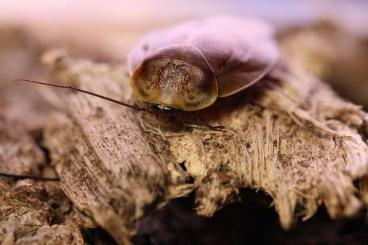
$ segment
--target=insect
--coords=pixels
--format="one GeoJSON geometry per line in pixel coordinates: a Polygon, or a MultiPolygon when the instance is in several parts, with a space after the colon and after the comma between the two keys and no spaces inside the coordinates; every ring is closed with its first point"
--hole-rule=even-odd
{"type": "Polygon", "coordinates": [[[242,19],[230,17],[219,17],[197,21],[189,22],[164,30],[154,32],[147,35],[143,39],[130,54],[128,60],[128,66],[131,77],[131,84],[135,94],[141,100],[158,105],[162,108],[173,108],[188,111],[196,111],[210,106],[220,97],[226,97],[245,89],[262,78],[271,70],[278,60],[279,56],[277,45],[273,38],[273,30],[268,24],[261,20],[252,18],[242,19]]]}
{"type": "MultiPolygon", "coordinates": [[[[267,75],[277,62],[279,58],[279,52],[273,36],[273,29],[268,24],[261,20],[252,18],[243,19],[228,17],[218,17],[197,21],[187,22],[168,29],[150,33],[144,37],[128,56],[128,65],[133,91],[137,98],[157,107],[162,111],[177,109],[185,111],[197,111],[210,106],[220,97],[226,97],[236,93],[250,86],[267,75]]],[[[42,82],[25,79],[12,80],[51,86],[59,88],[68,89],[87,94],[137,110],[152,112],[152,106],[142,107],[120,101],[92,92],[73,87],[42,82]]],[[[42,179],[42,177],[1,173],[0,176],[19,178],[29,178],[42,179]]]]}
{"type": "MultiPolygon", "coordinates": [[[[267,23],[259,19],[253,18],[216,17],[197,21],[186,22],[164,30],[155,31],[145,36],[132,51],[128,57],[128,67],[134,94],[139,99],[157,107],[162,110],[178,109],[185,111],[194,111],[203,109],[210,106],[220,97],[226,97],[234,94],[250,86],[267,75],[276,64],[279,58],[278,48],[273,36],[273,28],[267,23]]],[[[151,106],[145,108],[123,102],[92,92],[73,87],[34,81],[26,79],[15,80],[34,83],[72,90],[101,98],[133,109],[151,111],[151,106]]]]}

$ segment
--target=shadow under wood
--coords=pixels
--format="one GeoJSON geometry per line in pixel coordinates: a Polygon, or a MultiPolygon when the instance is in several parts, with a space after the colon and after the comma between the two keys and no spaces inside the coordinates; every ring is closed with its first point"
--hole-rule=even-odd
{"type": "Polygon", "coordinates": [[[212,218],[207,218],[196,215],[193,209],[194,197],[176,199],[171,201],[168,205],[142,219],[137,234],[131,239],[135,245],[152,244],[219,244],[217,245],[257,244],[365,244],[368,238],[366,213],[362,211],[355,217],[350,219],[332,220],[328,215],[325,209],[319,210],[317,214],[309,220],[304,222],[300,221],[290,231],[286,231],[280,228],[277,214],[270,207],[272,201],[270,197],[261,191],[257,192],[247,189],[243,189],[240,194],[242,202],[234,203],[217,212],[212,218]]]}

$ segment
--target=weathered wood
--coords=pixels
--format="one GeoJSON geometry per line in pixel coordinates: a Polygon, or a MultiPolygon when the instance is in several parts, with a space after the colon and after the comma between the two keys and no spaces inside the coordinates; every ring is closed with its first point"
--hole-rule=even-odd
{"type": "MultiPolygon", "coordinates": [[[[41,185],[29,180],[13,182],[11,178],[0,177],[0,240],[1,244],[46,244],[46,242],[56,244],[83,244],[83,239],[76,222],[71,221],[67,216],[73,216],[73,207],[59,187],[54,184],[41,185]]],[[[0,121],[0,171],[11,173],[41,175],[41,169],[45,169],[45,157],[28,132],[20,125],[2,118],[0,121]]]]}
{"type": "MultiPolygon", "coordinates": [[[[146,211],[164,202],[168,195],[169,175],[166,166],[152,151],[148,143],[143,136],[135,119],[133,111],[84,95],[76,94],[65,97],[68,113],[66,117],[58,116],[52,120],[46,130],[46,143],[50,150],[57,171],[62,180],[62,187],[78,209],[90,216],[101,226],[108,231],[119,243],[128,243],[128,239],[134,230],[138,220],[144,215],[146,211]]],[[[71,60],[66,59],[62,75],[69,75],[62,80],[77,82],[82,88],[108,94],[113,97],[127,99],[130,91],[127,87],[121,89],[118,83],[123,77],[124,71],[121,67],[114,70],[106,65],[95,65],[87,61],[82,61],[78,65],[71,60]]]]}
{"type": "MultiPolygon", "coordinates": [[[[18,76],[35,75],[40,73],[40,64],[37,62],[43,46],[21,28],[0,28],[1,41],[0,48],[0,171],[15,174],[27,174],[53,177],[54,173],[48,164],[46,155],[40,147],[40,142],[36,142],[40,137],[47,117],[47,113],[52,107],[38,89],[10,84],[8,80],[18,76]]],[[[43,183],[30,180],[16,181],[12,178],[0,177],[0,244],[84,244],[84,239],[77,223],[79,222],[71,203],[56,183],[43,183]]]]}
{"type": "Polygon", "coordinates": [[[315,75],[333,85],[334,89],[341,95],[353,102],[368,108],[368,96],[366,96],[368,89],[368,83],[365,81],[368,74],[366,67],[368,66],[368,32],[356,33],[348,29],[345,29],[333,22],[324,21],[315,23],[307,28],[300,26],[287,32],[280,36],[280,42],[285,52],[294,65],[298,65],[307,71],[315,75]]]}
{"type": "MultiPolygon", "coordinates": [[[[238,188],[249,187],[263,190],[272,196],[283,227],[288,228],[293,223],[296,205],[305,220],[313,215],[320,204],[324,203],[331,217],[350,216],[356,213],[362,203],[352,182],[367,174],[368,150],[364,140],[367,124],[367,115],[360,108],[337,97],[330,88],[315,78],[290,65],[283,64],[274,71],[268,79],[236,96],[220,100],[210,109],[193,114],[181,113],[165,116],[132,111],[94,98],[79,94],[70,94],[65,96],[67,115],[53,117],[46,131],[47,146],[51,151],[56,170],[62,179],[62,187],[75,205],[110,233],[119,243],[127,243],[129,235],[133,233],[138,220],[146,213],[148,207],[156,207],[173,197],[187,194],[189,190],[195,190],[197,212],[202,215],[211,216],[217,210],[237,198],[238,188]]],[[[62,81],[70,81],[79,87],[124,100],[130,99],[129,80],[121,66],[116,67],[56,56],[48,59],[62,81]]]]}
{"type": "MultiPolygon", "coordinates": [[[[35,184],[31,181],[10,182],[2,178],[0,188],[0,226],[4,228],[0,234],[0,241],[11,243],[41,243],[47,241],[85,243],[79,228],[100,226],[107,231],[121,244],[128,243],[140,219],[152,210],[161,206],[171,199],[194,191],[197,212],[202,215],[209,216],[228,203],[238,199],[239,188],[248,187],[263,190],[272,197],[283,227],[288,228],[295,218],[295,210],[298,206],[298,215],[306,219],[315,213],[319,205],[324,204],[332,217],[352,216],[368,200],[367,163],[368,116],[360,108],[336,96],[328,86],[293,65],[297,63],[290,53],[272,75],[255,86],[233,97],[219,100],[212,108],[198,113],[177,113],[164,116],[132,111],[86,95],[56,91],[56,95],[43,88],[31,90],[32,103],[27,104],[27,99],[23,99],[23,107],[5,105],[1,107],[2,115],[10,116],[0,134],[5,136],[0,143],[0,150],[13,149],[29,144],[33,150],[11,154],[0,154],[7,163],[16,162],[5,166],[4,170],[20,173],[38,173],[45,163],[43,156],[28,131],[41,128],[45,120],[45,113],[51,109],[48,103],[35,102],[33,91],[48,91],[42,94],[50,101],[61,96],[63,102],[54,104],[64,108],[63,113],[55,113],[50,119],[45,131],[46,145],[50,151],[56,171],[61,179],[61,187],[77,209],[76,214],[57,186],[35,184]],[[62,204],[60,209],[53,207],[52,203],[56,198],[62,204]],[[21,131],[12,123],[23,121],[21,131]],[[31,108],[32,120],[23,112],[31,108]],[[356,179],[360,189],[352,184],[356,179]],[[27,224],[34,224],[33,229],[28,229],[27,224]],[[14,138],[5,135],[19,135],[14,138]]],[[[84,60],[76,60],[51,52],[45,59],[53,71],[55,79],[119,99],[136,102],[132,96],[125,67],[94,63],[84,60]]],[[[19,95],[15,101],[22,101],[23,92],[30,90],[17,87],[10,95],[19,95]]],[[[289,47],[286,41],[282,40],[285,49],[289,47]]]]}
{"type": "Polygon", "coordinates": [[[45,158],[39,147],[35,143],[33,139],[29,133],[20,125],[11,121],[10,121],[3,117],[4,118],[0,118],[0,146],[1,144],[0,153],[0,171],[3,172],[18,174],[40,174],[40,170],[45,163],[45,158]]]}
{"type": "Polygon", "coordinates": [[[62,200],[67,200],[62,191],[56,186],[45,188],[45,186],[32,184],[22,184],[6,193],[0,200],[0,240],[4,245],[17,244],[84,244],[84,240],[78,226],[75,222],[65,222],[65,216],[68,211],[72,209],[71,204],[62,200]],[[55,209],[53,206],[59,206],[55,209]]]}

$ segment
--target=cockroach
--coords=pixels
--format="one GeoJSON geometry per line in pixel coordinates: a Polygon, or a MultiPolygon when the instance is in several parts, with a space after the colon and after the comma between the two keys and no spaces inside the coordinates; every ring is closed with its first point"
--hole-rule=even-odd
{"type": "Polygon", "coordinates": [[[186,111],[194,111],[203,109],[211,105],[220,97],[226,97],[234,94],[250,86],[261,79],[271,70],[278,60],[279,55],[277,46],[273,36],[273,30],[268,24],[261,20],[252,18],[242,19],[227,17],[218,17],[197,21],[189,22],[164,30],[154,32],[147,35],[142,40],[130,54],[128,60],[128,66],[133,90],[136,96],[143,101],[159,105],[162,108],[173,108],[186,111]]]}
{"type": "MultiPolygon", "coordinates": [[[[174,109],[186,111],[197,111],[209,107],[220,97],[226,97],[234,94],[252,85],[266,76],[275,65],[279,58],[278,48],[273,36],[273,28],[264,21],[254,18],[215,17],[198,21],[186,22],[167,29],[155,31],[145,36],[132,51],[128,57],[128,67],[131,80],[131,85],[135,96],[140,100],[148,103],[148,107],[141,107],[117,100],[95,93],[77,88],[25,79],[18,79],[13,81],[22,81],[68,89],[84,93],[137,110],[152,112],[154,107],[164,111],[174,109]]],[[[40,178],[33,176],[23,176],[1,173],[0,175],[18,178],[40,178]]]]}

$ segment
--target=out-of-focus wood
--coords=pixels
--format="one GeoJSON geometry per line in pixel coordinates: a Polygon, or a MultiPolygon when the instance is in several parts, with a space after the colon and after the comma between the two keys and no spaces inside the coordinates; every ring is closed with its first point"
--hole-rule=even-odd
{"type": "MultiPolygon", "coordinates": [[[[42,132],[48,112],[52,107],[37,89],[30,87],[18,86],[8,81],[20,76],[39,76],[42,72],[41,66],[38,60],[43,48],[36,38],[21,28],[0,27],[0,64],[0,171],[8,173],[55,177],[54,172],[47,161],[47,156],[40,146],[41,142],[37,142],[41,137],[42,132]]],[[[12,178],[6,177],[0,177],[0,244],[83,244],[84,240],[76,218],[73,206],[69,200],[56,183],[44,183],[27,180],[16,181],[12,178]]]]}
{"type": "Polygon", "coordinates": [[[56,186],[46,186],[27,183],[21,184],[19,182],[17,187],[12,188],[2,195],[0,199],[0,240],[2,244],[84,244],[84,240],[79,228],[75,222],[65,222],[65,218],[72,209],[71,205],[68,201],[63,192],[56,186]]]}
{"type": "Polygon", "coordinates": [[[350,30],[343,29],[335,23],[330,21],[325,21],[312,24],[304,27],[300,26],[287,31],[281,38],[281,43],[287,56],[291,59],[294,64],[299,66],[318,77],[322,80],[330,83],[339,94],[357,104],[362,105],[368,108],[368,78],[368,32],[354,33],[350,30]]]}

